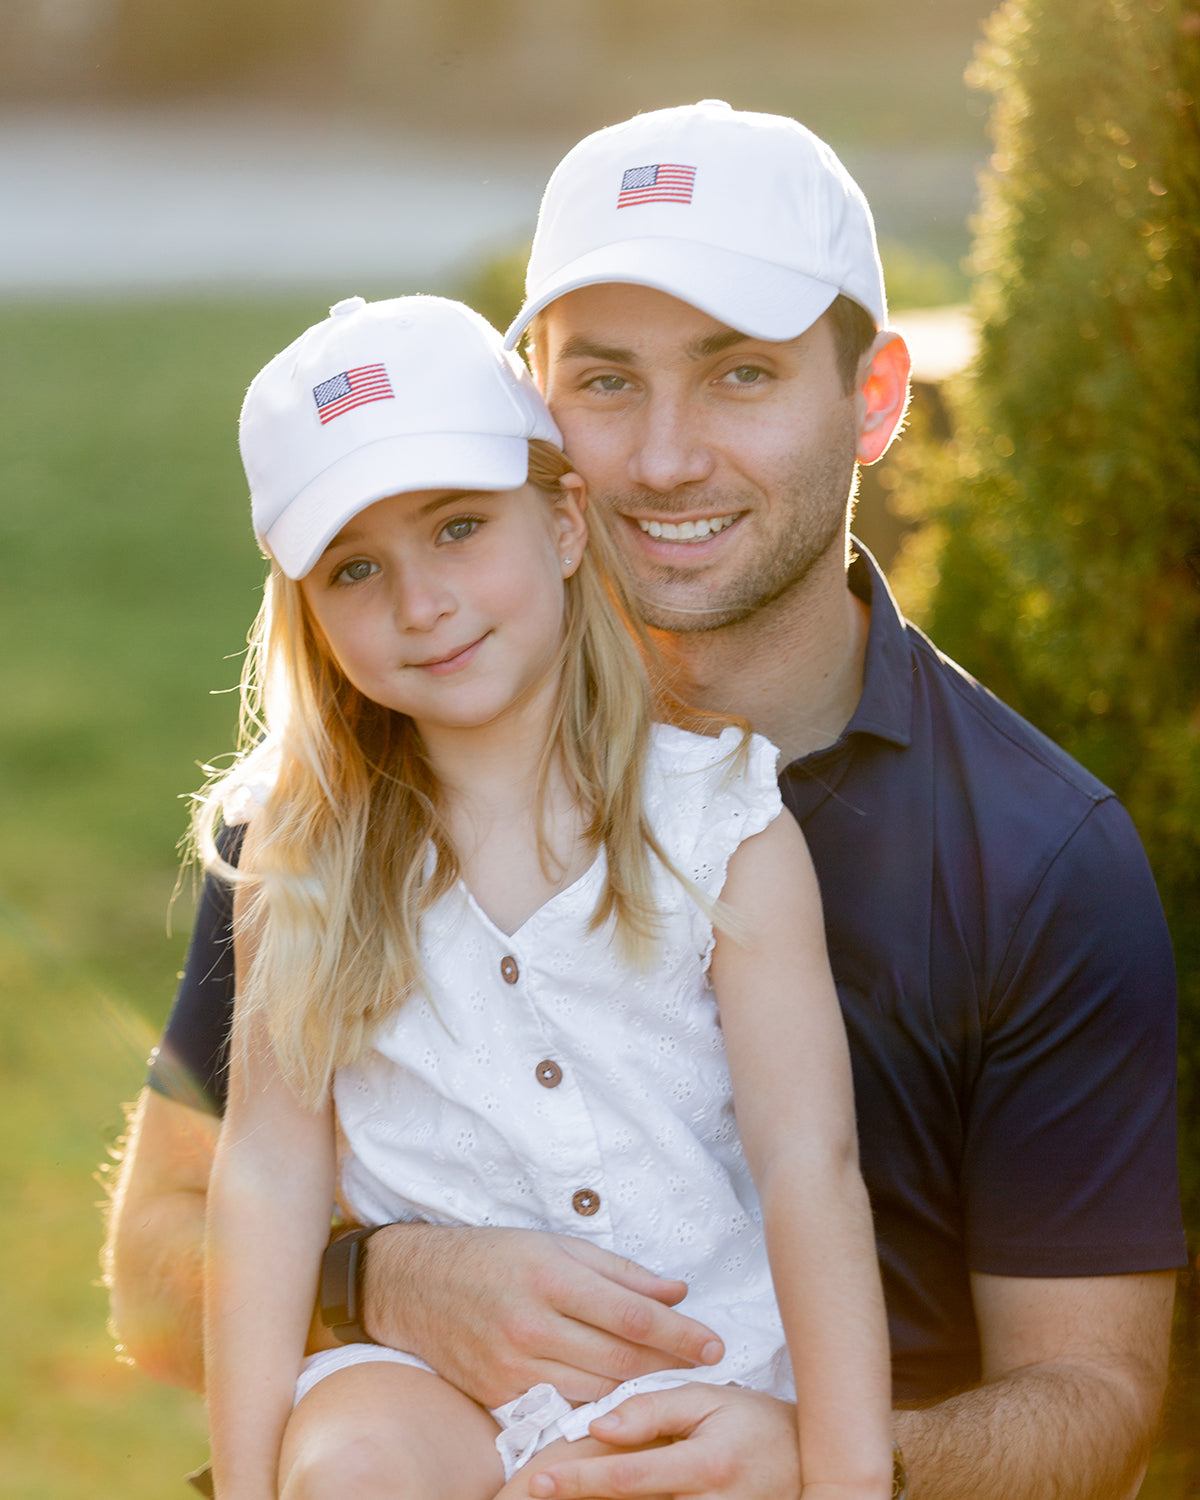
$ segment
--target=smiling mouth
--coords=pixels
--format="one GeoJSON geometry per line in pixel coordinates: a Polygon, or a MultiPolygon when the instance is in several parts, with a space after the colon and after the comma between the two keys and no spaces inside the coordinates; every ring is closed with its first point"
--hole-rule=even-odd
{"type": "Polygon", "coordinates": [[[704,540],[716,535],[735,523],[740,517],[741,513],[676,523],[636,518],[636,523],[642,532],[653,538],[676,542],[691,542],[704,540]]]}
{"type": "Polygon", "coordinates": [[[413,663],[413,667],[419,670],[434,671],[449,669],[460,663],[464,664],[482,642],[484,636],[440,658],[413,663]]]}

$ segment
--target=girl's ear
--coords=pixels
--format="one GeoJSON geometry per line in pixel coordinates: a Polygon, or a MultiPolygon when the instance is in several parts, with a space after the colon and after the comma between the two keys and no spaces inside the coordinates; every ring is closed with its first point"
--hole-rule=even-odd
{"type": "Polygon", "coordinates": [[[563,493],[555,500],[553,513],[556,530],[556,544],[562,564],[564,578],[570,577],[577,569],[587,543],[588,529],[585,514],[587,503],[586,485],[581,476],[572,471],[563,476],[559,482],[563,493]]]}

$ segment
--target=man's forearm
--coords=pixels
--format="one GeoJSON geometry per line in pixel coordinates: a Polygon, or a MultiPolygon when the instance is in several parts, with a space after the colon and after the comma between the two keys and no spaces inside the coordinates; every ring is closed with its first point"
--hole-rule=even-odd
{"type": "Polygon", "coordinates": [[[930,1408],[895,1412],[895,1431],[909,1471],[909,1500],[1127,1500],[1136,1494],[1145,1466],[1158,1414],[1137,1398],[1119,1375],[1065,1364],[1032,1366],[952,1397],[930,1408]]]}
{"type": "MultiPolygon", "coordinates": [[[[146,1089],[132,1114],[122,1157],[114,1173],[103,1258],[104,1281],[109,1289],[112,1329],[125,1355],[155,1379],[197,1391],[203,1391],[204,1254],[207,1186],[221,1121],[146,1089]]],[[[314,1310],[308,1348],[310,1352],[337,1344],[314,1310]]]]}
{"type": "Polygon", "coordinates": [[[115,1171],[103,1255],[104,1280],[109,1289],[112,1327],[124,1353],[153,1378],[199,1391],[203,1384],[203,1264],[205,1188],[219,1121],[164,1098],[146,1088],[131,1116],[122,1157],[115,1171]]]}
{"type": "Polygon", "coordinates": [[[203,1276],[204,1196],[185,1192],[122,1205],[109,1239],[106,1267],[113,1329],[124,1353],[155,1379],[198,1391],[203,1389],[203,1276]]]}

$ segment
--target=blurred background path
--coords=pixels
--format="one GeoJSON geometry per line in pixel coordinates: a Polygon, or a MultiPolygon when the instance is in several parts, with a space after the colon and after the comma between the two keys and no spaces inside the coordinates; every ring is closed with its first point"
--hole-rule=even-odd
{"type": "MultiPolygon", "coordinates": [[[[349,276],[445,279],[489,252],[508,249],[531,233],[544,180],[573,136],[493,141],[483,134],[465,141],[274,110],[190,104],[132,109],[36,109],[0,113],[0,293],[7,295],[110,292],[126,293],[298,285],[326,278],[334,266],[349,276]]],[[[843,147],[843,157],[871,200],[883,238],[918,244],[939,228],[959,236],[973,205],[980,150],[960,145],[843,147]]]]}

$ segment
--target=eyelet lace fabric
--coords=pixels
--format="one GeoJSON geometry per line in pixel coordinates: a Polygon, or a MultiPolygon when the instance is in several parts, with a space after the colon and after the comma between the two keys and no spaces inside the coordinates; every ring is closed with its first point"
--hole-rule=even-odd
{"type": "MultiPolygon", "coordinates": [[[[343,1142],[340,1179],[344,1206],[361,1223],[415,1220],[444,1224],[528,1228],[578,1236],[690,1285],[682,1311],[716,1329],[727,1349],[721,1364],[700,1370],[667,1371],[628,1382],[603,1401],[572,1410],[552,1388],[538,1387],[495,1413],[503,1428],[498,1445],[509,1471],[557,1436],[581,1437],[590,1421],[631,1394],[692,1381],[735,1382],[791,1396],[790,1366],[771,1284],[756,1197],[734,1124],[732,1093],[708,968],[713,946],[712,925],[680,882],[658,867],[654,883],[663,929],[656,961],[643,972],[618,961],[609,930],[587,931],[604,876],[603,858],[509,935],[495,926],[459,882],[422,923],[422,953],[433,992],[406,1003],[361,1063],[338,1074],[334,1091],[343,1142]]],[[[730,765],[741,735],[731,728],[714,740],[658,725],[646,770],[648,820],[671,859],[711,897],[719,897],[730,857],[741,842],[766,827],[781,811],[774,746],[754,736],[744,770],[730,765]]],[[[306,1378],[317,1375],[322,1356],[313,1357],[306,1378]]]]}

